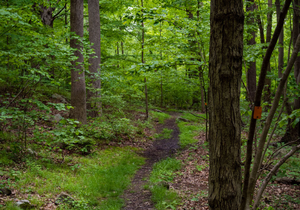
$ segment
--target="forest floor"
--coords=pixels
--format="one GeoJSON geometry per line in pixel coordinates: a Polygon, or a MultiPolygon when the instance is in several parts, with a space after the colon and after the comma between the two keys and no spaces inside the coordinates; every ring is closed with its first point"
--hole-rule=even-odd
{"type": "MultiPolygon", "coordinates": [[[[205,120],[198,118],[193,114],[200,116],[201,112],[187,115],[188,112],[164,112],[170,114],[169,118],[162,121],[152,116],[151,122],[154,126],[155,131],[148,128],[144,128],[144,136],[140,138],[124,138],[120,141],[103,142],[98,148],[96,154],[89,156],[84,156],[73,154],[66,155],[63,159],[53,153],[35,154],[26,167],[0,168],[0,183],[8,183],[15,188],[10,196],[6,197],[0,194],[0,210],[8,200],[27,199],[35,202],[36,209],[49,210],[60,208],[56,205],[54,198],[62,191],[66,191],[76,198],[84,197],[87,192],[85,187],[88,186],[91,194],[95,192],[95,198],[100,197],[95,203],[100,202],[99,209],[150,210],[158,209],[197,210],[208,210],[208,188],[209,164],[208,145],[206,141],[205,120]],[[180,164],[171,172],[168,167],[163,168],[163,173],[158,176],[155,183],[151,181],[156,165],[169,160],[180,164]],[[152,192],[156,185],[161,185],[165,191],[161,196],[162,201],[160,207],[152,192]],[[90,183],[94,175],[90,174],[86,177],[86,171],[93,171],[97,164],[99,173],[95,175],[95,187],[90,183]],[[178,121],[178,117],[189,118],[186,122],[178,121]],[[166,190],[177,195],[164,199],[168,196],[166,190]],[[135,165],[131,172],[127,172],[127,167],[135,165]],[[169,130],[171,135],[160,135],[169,130]],[[107,207],[101,207],[101,205],[107,201],[107,207]],[[114,186],[105,186],[107,181],[114,186]],[[119,179],[124,179],[124,183],[118,183],[119,179]],[[59,182],[62,178],[67,183],[59,182]],[[187,138],[189,143],[183,143],[187,138]],[[109,202],[116,202],[111,206],[109,202]],[[115,180],[119,185],[114,185],[115,180]]],[[[262,199],[260,209],[270,210],[275,209],[300,209],[300,186],[280,183],[273,181],[268,186],[262,199]]],[[[144,118],[143,111],[132,111],[135,123],[144,118]]],[[[242,132],[242,139],[247,139],[247,132],[242,132]]],[[[244,145],[241,150],[245,150],[244,145]]],[[[261,180],[257,184],[258,188],[261,180]]]]}

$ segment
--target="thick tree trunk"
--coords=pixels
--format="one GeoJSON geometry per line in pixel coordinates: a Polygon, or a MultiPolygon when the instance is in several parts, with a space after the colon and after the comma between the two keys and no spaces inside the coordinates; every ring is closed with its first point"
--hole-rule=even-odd
{"type": "MultiPolygon", "coordinates": [[[[254,102],[256,89],[256,62],[254,61],[255,62],[250,62],[249,68],[247,72],[247,87],[249,91],[249,100],[250,102],[254,102]]],[[[255,5],[254,0],[250,0],[247,2],[246,9],[249,13],[251,10],[251,14],[249,15],[248,24],[254,24],[254,17],[253,13],[255,9],[255,5]]],[[[253,30],[249,31],[251,33],[252,37],[248,42],[248,45],[255,45],[256,43],[255,39],[256,35],[256,30],[251,29],[253,30]]]]}
{"type": "Polygon", "coordinates": [[[40,6],[40,16],[43,24],[51,27],[52,28],[53,28],[53,24],[54,20],[53,16],[53,12],[55,8],[48,7],[41,5],[40,6]]]}
{"type": "MultiPolygon", "coordinates": [[[[75,48],[74,56],[78,57],[78,59],[72,62],[73,68],[71,71],[71,104],[74,109],[71,109],[70,117],[75,119],[79,121],[84,124],[86,123],[86,97],[85,76],[83,64],[84,59],[82,53],[81,54],[82,48],[81,41],[73,38],[70,41],[71,48],[75,48]]],[[[71,32],[75,32],[77,36],[83,37],[83,0],[71,0],[71,13],[70,18],[71,32]]]]}
{"type": "Polygon", "coordinates": [[[90,77],[92,84],[93,90],[89,90],[87,96],[88,103],[87,104],[87,108],[89,111],[89,117],[96,117],[100,115],[101,111],[101,104],[99,100],[101,96],[100,93],[101,84],[100,75],[101,52],[101,45],[100,18],[99,5],[99,1],[92,0],[88,0],[89,22],[89,40],[91,44],[93,44],[91,48],[93,49],[95,53],[90,55],[89,61],[90,65],[89,67],[90,77]]]}
{"type": "Polygon", "coordinates": [[[211,0],[211,30],[210,45],[209,68],[210,85],[209,94],[210,113],[209,116],[209,158],[210,162],[209,177],[209,208],[215,210],[236,210],[240,208],[241,194],[241,135],[241,130],[240,125],[241,121],[240,112],[240,90],[242,70],[243,42],[244,15],[243,8],[243,1],[237,0],[228,1],[226,0],[211,0]]]}

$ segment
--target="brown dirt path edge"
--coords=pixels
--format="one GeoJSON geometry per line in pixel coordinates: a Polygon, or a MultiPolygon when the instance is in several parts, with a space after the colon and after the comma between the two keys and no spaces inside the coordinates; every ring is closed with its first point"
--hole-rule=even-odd
{"type": "Polygon", "coordinates": [[[138,170],[133,179],[129,188],[124,193],[122,197],[125,202],[125,206],[122,210],[151,210],[155,209],[152,201],[151,200],[151,194],[150,190],[145,190],[143,185],[146,185],[154,163],[171,156],[176,153],[177,149],[179,149],[179,135],[180,131],[175,121],[176,121],[177,114],[171,112],[172,118],[168,119],[163,125],[158,125],[157,132],[159,133],[164,129],[162,128],[172,129],[173,131],[170,139],[159,139],[153,142],[151,146],[140,155],[144,156],[146,159],[146,163],[138,170]]]}

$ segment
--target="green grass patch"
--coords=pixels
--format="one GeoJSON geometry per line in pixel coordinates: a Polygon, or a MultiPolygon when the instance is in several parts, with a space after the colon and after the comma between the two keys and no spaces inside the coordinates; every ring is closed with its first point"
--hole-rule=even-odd
{"type": "MultiPolygon", "coordinates": [[[[77,209],[120,209],[123,204],[122,200],[118,198],[130,183],[130,179],[141,165],[144,164],[144,159],[140,157],[130,148],[110,148],[85,157],[74,155],[66,157],[63,164],[54,163],[50,158],[42,158],[38,160],[33,159],[27,162],[28,170],[24,173],[17,174],[16,184],[16,188],[23,193],[37,193],[40,195],[44,195],[48,198],[53,198],[61,192],[66,192],[73,196],[76,200],[77,209]]],[[[42,204],[40,200],[35,202],[29,199],[34,204],[39,208],[42,204]]]]}
{"type": "Polygon", "coordinates": [[[198,140],[194,138],[194,137],[198,135],[200,131],[205,131],[205,124],[193,124],[186,122],[180,122],[179,121],[178,126],[180,130],[180,134],[179,136],[180,140],[180,144],[183,148],[184,147],[188,145],[196,143],[198,140]]]}
{"type": "Polygon", "coordinates": [[[165,113],[159,112],[150,111],[150,113],[153,119],[157,119],[161,124],[164,123],[165,120],[171,118],[171,117],[170,115],[165,113]]]}
{"type": "Polygon", "coordinates": [[[11,210],[23,210],[21,208],[17,206],[12,202],[8,202],[6,206],[2,208],[1,207],[3,206],[0,205],[0,209],[11,210]]]}
{"type": "Polygon", "coordinates": [[[173,131],[172,129],[164,128],[160,134],[156,134],[154,137],[157,139],[167,139],[171,138],[171,135],[173,131]]]}
{"type": "Polygon", "coordinates": [[[166,185],[168,185],[168,183],[172,182],[175,176],[175,172],[181,168],[181,161],[173,158],[168,158],[164,160],[157,163],[153,165],[153,170],[150,176],[150,189],[152,193],[152,199],[155,204],[156,209],[160,210],[167,209],[176,209],[176,206],[180,203],[180,199],[175,191],[170,191],[166,185]]]}

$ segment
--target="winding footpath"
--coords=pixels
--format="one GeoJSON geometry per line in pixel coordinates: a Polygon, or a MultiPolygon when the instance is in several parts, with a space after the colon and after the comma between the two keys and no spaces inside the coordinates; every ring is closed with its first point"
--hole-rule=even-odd
{"type": "Polygon", "coordinates": [[[171,138],[167,139],[159,139],[153,142],[153,144],[141,155],[146,158],[146,162],[137,172],[135,176],[132,181],[130,188],[125,191],[122,197],[125,201],[125,205],[124,210],[155,210],[154,205],[151,199],[151,194],[150,190],[145,190],[144,187],[148,182],[149,177],[152,170],[153,165],[157,162],[161,160],[171,156],[176,153],[177,149],[179,149],[179,135],[180,131],[176,123],[176,117],[178,117],[177,113],[175,114],[171,114],[171,118],[165,121],[165,123],[157,128],[157,133],[161,133],[164,128],[172,129],[171,138]]]}

